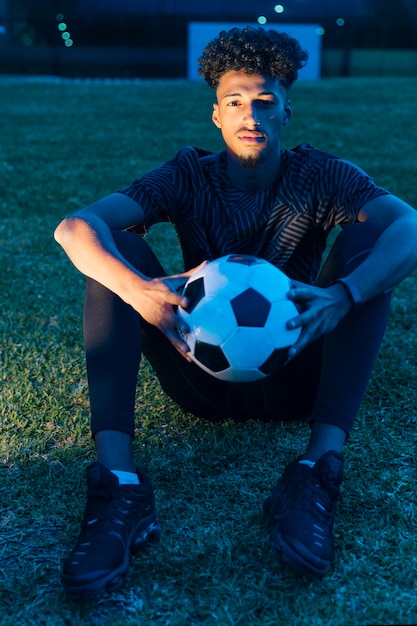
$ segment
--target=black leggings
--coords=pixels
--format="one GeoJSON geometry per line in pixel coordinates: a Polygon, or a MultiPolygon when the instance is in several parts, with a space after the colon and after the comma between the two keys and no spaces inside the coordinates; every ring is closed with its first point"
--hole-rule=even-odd
{"type": "MultiPolygon", "coordinates": [[[[91,408],[91,424],[93,435],[104,429],[120,430],[134,435],[134,409],[138,371],[142,352],[151,364],[165,392],[186,411],[215,422],[227,418],[238,420],[257,419],[267,421],[285,421],[294,419],[318,421],[338,426],[349,433],[363,397],[375,359],[385,332],[390,308],[390,293],[384,293],[347,315],[334,331],[310,345],[292,361],[263,380],[246,383],[232,383],[218,380],[183,358],[156,328],[143,321],[137,313],[117,296],[95,281],[87,279],[84,315],[84,334],[91,408]]],[[[381,231],[375,224],[364,222],[346,227],[338,236],[319,277],[319,286],[331,284],[336,278],[347,275],[366,257],[381,231]]],[[[133,266],[149,277],[164,276],[165,272],[148,244],[135,234],[117,231],[112,234],[120,251],[133,266]]]]}

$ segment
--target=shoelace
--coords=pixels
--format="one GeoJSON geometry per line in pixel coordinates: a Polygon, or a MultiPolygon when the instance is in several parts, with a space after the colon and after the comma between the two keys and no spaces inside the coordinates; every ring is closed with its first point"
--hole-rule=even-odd
{"type": "MultiPolygon", "coordinates": [[[[310,477],[302,476],[297,477],[287,489],[283,499],[286,500],[286,495],[291,494],[286,504],[285,510],[295,509],[298,510],[307,510],[314,515],[319,523],[323,523],[327,525],[332,519],[334,515],[338,492],[337,488],[329,480],[324,486],[318,476],[312,474],[310,477]]],[[[324,530],[322,526],[318,526],[321,534],[324,530]]]]}

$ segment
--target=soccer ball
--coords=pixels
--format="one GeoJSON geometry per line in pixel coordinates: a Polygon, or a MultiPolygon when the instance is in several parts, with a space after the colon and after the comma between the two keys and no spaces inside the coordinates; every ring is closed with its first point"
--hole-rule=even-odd
{"type": "Polygon", "coordinates": [[[189,347],[192,360],[208,373],[222,380],[237,382],[253,381],[264,378],[287,360],[288,349],[298,338],[301,329],[287,330],[286,322],[297,315],[297,307],[286,297],[291,285],[289,278],[281,271],[265,260],[252,256],[231,254],[211,262],[191,276],[181,292],[189,301],[187,308],[178,307],[178,315],[188,324],[189,332],[181,334],[189,347]]]}

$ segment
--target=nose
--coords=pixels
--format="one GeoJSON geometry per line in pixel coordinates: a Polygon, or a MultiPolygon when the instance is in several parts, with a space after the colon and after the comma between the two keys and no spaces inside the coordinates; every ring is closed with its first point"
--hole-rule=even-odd
{"type": "Polygon", "coordinates": [[[247,106],[246,117],[248,121],[253,123],[256,126],[260,124],[259,113],[259,112],[255,104],[252,104],[247,106]]]}

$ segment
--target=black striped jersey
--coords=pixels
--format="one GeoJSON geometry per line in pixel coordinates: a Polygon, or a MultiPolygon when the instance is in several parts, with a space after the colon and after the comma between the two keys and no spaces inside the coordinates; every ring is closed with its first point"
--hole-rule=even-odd
{"type": "Polygon", "coordinates": [[[271,187],[252,193],[243,192],[234,186],[228,176],[226,152],[214,153],[191,147],[182,148],[173,159],[153,170],[120,191],[139,203],[145,213],[145,222],[133,229],[145,233],[154,223],[171,222],[176,230],[183,256],[185,269],[194,267],[204,260],[211,260],[230,253],[254,255],[266,259],[278,267],[290,277],[308,283],[314,283],[318,273],[328,234],[336,226],[344,226],[356,221],[360,209],[369,201],[388,192],[375,184],[365,172],[351,162],[316,149],[306,143],[291,150],[282,150],[280,167],[275,182],[271,187]]]}

